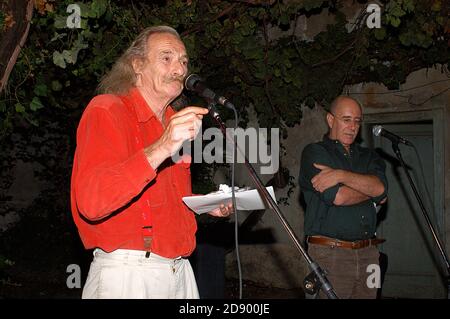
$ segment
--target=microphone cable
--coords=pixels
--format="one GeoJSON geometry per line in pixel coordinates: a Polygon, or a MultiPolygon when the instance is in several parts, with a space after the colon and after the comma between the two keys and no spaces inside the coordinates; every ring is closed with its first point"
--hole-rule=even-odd
{"type": "Polygon", "coordinates": [[[242,299],[242,272],[240,259],[239,248],[239,240],[238,231],[239,227],[238,212],[235,194],[235,164],[237,160],[237,139],[236,132],[238,125],[238,117],[236,109],[233,106],[234,118],[234,127],[232,141],[233,139],[233,159],[231,163],[231,178],[232,200],[233,208],[235,212],[235,223],[234,227],[235,231],[235,248],[236,258],[238,270],[239,294],[239,299],[242,299]]]}
{"type": "MultiPolygon", "coordinates": [[[[242,272],[239,251],[239,244],[238,229],[239,227],[238,212],[235,194],[235,164],[237,160],[237,139],[236,132],[238,125],[238,115],[235,106],[224,97],[216,95],[211,89],[207,88],[198,75],[194,74],[190,74],[184,81],[184,85],[187,90],[195,92],[202,97],[207,99],[213,105],[217,103],[224,106],[229,109],[232,109],[234,113],[234,129],[232,139],[232,150],[233,154],[231,164],[231,181],[232,203],[235,214],[235,247],[238,270],[239,290],[239,299],[242,299],[242,272]]],[[[226,142],[230,138],[225,127],[223,134],[226,142]]]]}

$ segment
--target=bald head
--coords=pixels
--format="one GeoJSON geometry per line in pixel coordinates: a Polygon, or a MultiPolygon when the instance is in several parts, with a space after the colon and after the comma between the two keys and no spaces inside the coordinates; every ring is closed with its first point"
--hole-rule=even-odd
{"type": "Polygon", "coordinates": [[[356,105],[358,106],[361,113],[362,113],[362,108],[360,103],[356,100],[350,97],[341,95],[341,96],[336,97],[331,103],[330,107],[330,111],[332,114],[336,114],[338,108],[339,108],[344,105],[356,105]]]}

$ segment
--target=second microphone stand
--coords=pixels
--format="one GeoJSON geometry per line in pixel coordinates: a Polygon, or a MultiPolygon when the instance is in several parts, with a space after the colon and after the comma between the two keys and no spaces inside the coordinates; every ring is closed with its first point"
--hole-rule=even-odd
{"type": "MultiPolygon", "coordinates": [[[[300,252],[308,264],[309,268],[312,270],[311,274],[306,277],[311,279],[306,285],[311,285],[310,287],[306,286],[306,289],[313,289],[315,290],[322,289],[329,299],[338,299],[338,298],[333,288],[329,282],[320,266],[309,257],[281,212],[277,204],[267,190],[261,181],[253,167],[249,162],[247,158],[238,147],[235,142],[234,138],[232,137],[233,145],[243,156],[245,163],[250,175],[256,186],[260,195],[274,212],[275,212],[280,220],[282,225],[285,229],[297,248],[300,252]],[[316,287],[312,288],[313,285],[317,285],[316,287]]],[[[226,127],[215,108],[215,103],[211,100],[208,107],[209,113],[219,126],[225,137],[229,138],[226,132],[226,127]]]]}
{"type": "Polygon", "coordinates": [[[412,189],[415,196],[418,202],[424,217],[432,235],[434,241],[437,246],[443,261],[446,267],[447,274],[446,275],[447,297],[450,300],[450,263],[442,244],[432,224],[429,216],[419,195],[419,194],[411,177],[404,161],[397,143],[393,141],[392,146],[393,150],[401,164],[404,170],[412,189]]]}

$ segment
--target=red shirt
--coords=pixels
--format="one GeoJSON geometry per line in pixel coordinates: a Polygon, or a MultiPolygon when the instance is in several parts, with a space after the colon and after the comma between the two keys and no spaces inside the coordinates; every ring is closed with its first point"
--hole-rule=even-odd
{"type": "MultiPolygon", "coordinates": [[[[100,95],[93,98],[84,112],[77,129],[77,147],[74,159],[71,184],[71,204],[73,217],[84,245],[88,249],[99,247],[108,252],[118,249],[150,250],[159,255],[170,258],[190,255],[195,247],[195,233],[197,229],[194,213],[187,208],[182,201],[182,197],[191,195],[190,164],[181,162],[176,164],[169,158],[155,170],[149,164],[144,153],[144,148],[154,143],[163,134],[163,126],[136,88],[132,89],[127,96],[100,95]],[[151,247],[145,246],[144,239],[152,238],[151,247]]],[[[165,113],[168,120],[175,112],[169,107],[165,113]]]]}

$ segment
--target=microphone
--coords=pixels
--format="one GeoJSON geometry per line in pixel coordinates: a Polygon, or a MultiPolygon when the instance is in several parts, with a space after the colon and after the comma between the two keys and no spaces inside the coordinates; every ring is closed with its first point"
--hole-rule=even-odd
{"type": "Polygon", "coordinates": [[[206,85],[201,77],[195,74],[190,74],[185,80],[185,88],[190,91],[193,91],[210,102],[214,102],[230,109],[235,109],[234,105],[224,97],[216,94],[210,89],[206,85]]]}
{"type": "Polygon", "coordinates": [[[372,131],[375,136],[380,136],[380,135],[389,139],[391,142],[396,143],[402,143],[409,146],[413,146],[413,144],[407,140],[385,129],[380,125],[377,125],[373,127],[372,131]]]}

